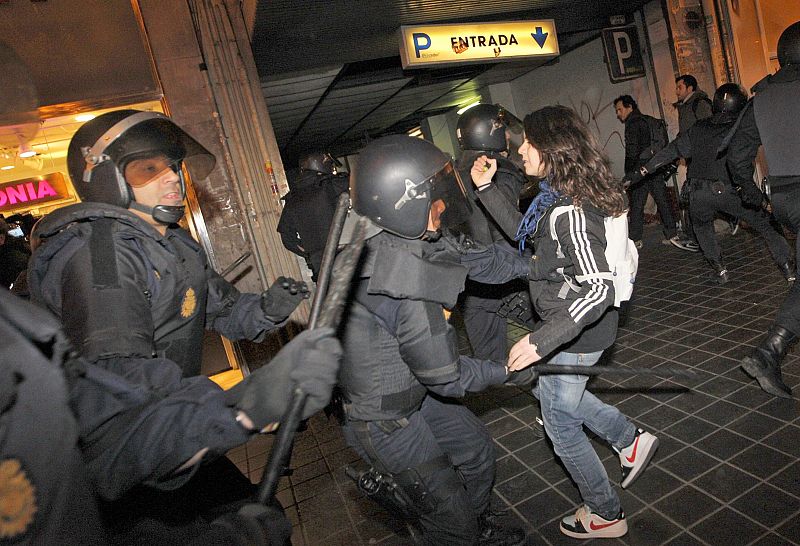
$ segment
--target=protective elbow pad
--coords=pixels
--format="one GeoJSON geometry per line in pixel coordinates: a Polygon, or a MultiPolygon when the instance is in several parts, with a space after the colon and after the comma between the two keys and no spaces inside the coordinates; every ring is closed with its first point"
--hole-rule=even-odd
{"type": "Polygon", "coordinates": [[[403,359],[415,375],[422,383],[433,384],[447,383],[458,378],[459,371],[458,366],[457,337],[454,329],[442,320],[443,327],[431,329],[430,335],[425,335],[412,342],[403,343],[400,348],[403,359]]]}

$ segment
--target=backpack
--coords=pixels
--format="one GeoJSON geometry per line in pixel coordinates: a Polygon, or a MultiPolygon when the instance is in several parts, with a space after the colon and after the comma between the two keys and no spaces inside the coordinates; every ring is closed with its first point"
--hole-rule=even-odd
{"type": "Polygon", "coordinates": [[[640,153],[640,159],[647,160],[651,158],[668,144],[669,141],[665,122],[661,119],[655,118],[651,116],[642,114],[643,118],[647,124],[650,136],[650,144],[640,153]]]}
{"type": "Polygon", "coordinates": [[[707,103],[713,111],[713,102],[708,97],[702,96],[696,100],[692,102],[692,106],[691,107],[693,115],[697,118],[697,109],[700,103],[707,103]]]}
{"type": "MultiPolygon", "coordinates": [[[[628,223],[627,210],[616,217],[605,217],[603,222],[605,228],[606,242],[605,257],[610,270],[591,275],[575,275],[575,280],[581,283],[589,279],[596,278],[612,281],[615,292],[614,307],[620,307],[622,303],[631,299],[638,267],[638,251],[634,242],[628,237],[628,223]]],[[[551,236],[558,246],[557,252],[560,258],[564,256],[555,232],[555,223],[558,216],[575,209],[573,205],[555,207],[549,218],[551,236]]],[[[565,275],[565,281],[572,287],[571,282],[565,275]]]]}

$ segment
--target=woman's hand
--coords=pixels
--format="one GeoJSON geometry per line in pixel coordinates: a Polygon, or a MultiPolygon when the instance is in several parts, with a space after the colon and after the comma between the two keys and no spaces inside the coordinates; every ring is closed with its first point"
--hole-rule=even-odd
{"type": "Polygon", "coordinates": [[[476,159],[470,171],[470,175],[474,185],[479,189],[491,183],[494,175],[497,171],[497,160],[488,158],[485,154],[476,159]]]}
{"type": "Polygon", "coordinates": [[[537,353],[538,349],[536,345],[531,343],[529,339],[530,335],[526,335],[515,344],[510,351],[507,367],[509,371],[519,371],[541,360],[541,356],[537,353]]]}

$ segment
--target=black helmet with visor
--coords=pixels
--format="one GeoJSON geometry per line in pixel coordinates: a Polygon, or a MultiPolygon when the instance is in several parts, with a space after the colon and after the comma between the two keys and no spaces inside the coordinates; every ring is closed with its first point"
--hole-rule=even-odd
{"type": "Polygon", "coordinates": [[[179,174],[181,197],[185,197],[185,182],[181,166],[184,162],[197,180],[207,177],[216,163],[213,155],[166,116],[160,113],[131,110],[120,110],[106,113],[84,124],[74,135],[69,146],[67,158],[69,174],[82,201],[100,202],[144,212],[163,224],[177,223],[184,214],[184,206],[158,205],[152,208],[136,202],[130,183],[125,177],[125,169],[134,160],[154,158],[160,160],[148,165],[152,176],[148,176],[145,172],[137,173],[135,186],[144,185],[167,173],[168,169],[179,174]]]}

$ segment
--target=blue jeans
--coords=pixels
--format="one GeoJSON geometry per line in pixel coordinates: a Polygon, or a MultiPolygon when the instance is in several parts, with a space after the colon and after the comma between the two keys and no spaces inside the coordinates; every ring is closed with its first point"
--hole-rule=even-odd
{"type": "MultiPolygon", "coordinates": [[[[611,486],[605,469],[583,430],[584,426],[619,450],[629,446],[635,438],[636,428],[617,408],[606,404],[585,389],[589,376],[577,375],[555,375],[547,374],[540,377],[533,394],[539,398],[545,430],[554,445],[554,449],[579,489],[583,501],[592,511],[607,519],[615,519],[620,510],[619,498],[611,486]]],[[[550,359],[549,364],[566,365],[593,366],[600,358],[603,351],[581,354],[561,352],[550,359]]]]}

